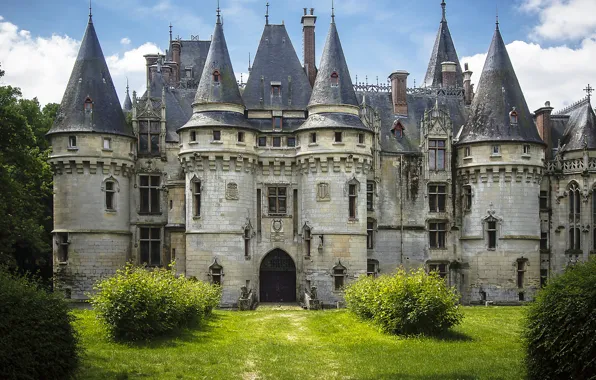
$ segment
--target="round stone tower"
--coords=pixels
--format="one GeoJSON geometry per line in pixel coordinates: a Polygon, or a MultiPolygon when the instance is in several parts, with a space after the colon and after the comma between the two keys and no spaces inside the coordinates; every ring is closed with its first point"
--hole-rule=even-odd
{"type": "Polygon", "coordinates": [[[297,154],[297,163],[300,174],[302,220],[301,232],[304,240],[310,240],[304,247],[305,264],[304,268],[307,284],[317,287],[319,299],[342,300],[341,287],[356,277],[366,274],[367,254],[367,205],[366,201],[367,176],[372,160],[371,149],[373,142],[373,132],[363,124],[359,116],[359,107],[335,23],[333,18],[329,31],[308,108],[309,117],[297,132],[301,147],[297,154]]]}
{"type": "Polygon", "coordinates": [[[132,129],[126,122],[90,15],[86,31],[55,122],[48,135],[53,150],[48,160],[54,169],[54,268],[56,288],[64,291],[67,297],[75,299],[84,299],[97,280],[111,274],[124,265],[130,252],[131,236],[129,229],[129,195],[134,153],[134,139],[132,129]]]}
{"type": "Polygon", "coordinates": [[[540,137],[522,92],[497,24],[496,29],[470,112],[468,122],[462,127],[457,145],[457,161],[458,191],[460,195],[462,224],[461,235],[462,272],[468,293],[463,295],[466,301],[479,302],[495,299],[514,302],[531,300],[540,283],[540,213],[539,200],[541,179],[543,174],[544,144],[540,137]]]}
{"type": "Polygon", "coordinates": [[[246,285],[245,278],[254,278],[251,258],[256,241],[254,232],[255,220],[254,200],[256,196],[255,169],[257,158],[255,149],[256,131],[246,120],[244,114],[245,109],[228,52],[219,13],[206,63],[196,95],[191,119],[178,130],[181,145],[179,158],[185,172],[186,190],[186,275],[221,284],[224,290],[222,304],[234,304],[238,299],[240,287],[246,285]]]}

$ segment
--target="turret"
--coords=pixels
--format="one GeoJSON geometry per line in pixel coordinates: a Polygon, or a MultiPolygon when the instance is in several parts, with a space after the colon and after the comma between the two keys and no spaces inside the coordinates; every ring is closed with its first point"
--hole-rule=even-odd
{"type": "Polygon", "coordinates": [[[132,101],[130,97],[129,90],[128,80],[127,79],[126,93],[125,100],[122,108],[125,113],[130,113],[132,110],[132,101]]]}
{"type": "Polygon", "coordinates": [[[85,298],[87,292],[91,292],[93,284],[101,277],[112,274],[125,263],[129,254],[130,241],[129,222],[129,192],[133,161],[132,149],[134,138],[119,102],[90,14],[86,31],[54,125],[47,134],[52,146],[52,152],[49,159],[54,171],[54,267],[56,288],[64,290],[67,296],[79,299],[85,298]]]}

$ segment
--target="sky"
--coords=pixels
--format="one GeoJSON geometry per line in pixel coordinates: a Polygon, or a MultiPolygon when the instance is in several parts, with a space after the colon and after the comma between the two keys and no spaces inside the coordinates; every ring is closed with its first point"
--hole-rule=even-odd
{"type": "MultiPolygon", "coordinates": [[[[478,81],[494,31],[496,15],[498,10],[501,31],[530,109],[535,110],[549,101],[557,110],[585,97],[584,87],[596,83],[596,0],[446,0],[448,24],[462,65],[467,62],[474,73],[473,82],[478,81]]],[[[0,11],[0,65],[7,73],[0,83],[20,87],[25,98],[37,97],[41,103],[60,102],[71,72],[87,22],[89,10],[89,0],[2,0],[0,11]]],[[[395,70],[410,71],[409,88],[422,83],[441,18],[441,0],[335,0],[336,22],[352,78],[371,83],[382,82],[395,70]]],[[[200,39],[209,39],[214,29],[217,0],[92,0],[94,24],[120,98],[124,99],[127,78],[133,91],[144,91],[145,65],[143,55],[166,51],[169,39],[169,24],[173,23],[173,35],[185,39],[198,35],[200,39]]],[[[247,79],[249,53],[254,57],[265,22],[266,0],[220,0],[226,37],[235,72],[247,79]]],[[[302,59],[302,34],[300,20],[304,8],[314,8],[318,17],[316,33],[317,59],[320,59],[331,17],[331,0],[269,0],[269,19],[271,24],[285,23],[298,56],[302,59]]]]}

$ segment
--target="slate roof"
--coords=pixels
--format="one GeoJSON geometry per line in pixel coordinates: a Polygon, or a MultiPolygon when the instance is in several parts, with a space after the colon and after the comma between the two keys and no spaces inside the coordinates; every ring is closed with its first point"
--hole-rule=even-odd
{"type": "MultiPolygon", "coordinates": [[[[212,41],[188,40],[180,40],[181,47],[180,56],[180,78],[185,81],[185,68],[192,67],[192,78],[196,84],[199,84],[203,73],[205,64],[210,47],[212,41]]],[[[171,55],[171,49],[167,53],[171,55]]]]}
{"type": "Polygon", "coordinates": [[[124,104],[123,102],[123,107],[122,107],[124,112],[128,112],[132,111],[132,101],[130,97],[128,85],[127,88],[124,104]]]}
{"type": "Polygon", "coordinates": [[[589,98],[588,98],[569,113],[569,119],[564,133],[561,140],[562,151],[566,152],[587,149],[592,150],[596,149],[596,116],[590,102],[589,98]]]}
{"type": "Polygon", "coordinates": [[[301,64],[284,25],[265,25],[264,29],[249,77],[242,95],[247,109],[252,110],[305,110],[310,98],[312,90],[308,79],[301,64]],[[277,82],[281,84],[281,98],[272,96],[271,82],[277,82]]]}
{"type": "Polygon", "coordinates": [[[107,65],[92,21],[90,17],[73,70],[64,94],[55,122],[47,134],[79,132],[91,132],[133,136],[132,128],[127,124],[107,65]],[[92,100],[93,104],[92,112],[85,111],[84,104],[88,97],[92,100]]]}
{"type": "MultiPolygon", "coordinates": [[[[408,112],[407,117],[394,114],[391,93],[385,92],[358,92],[357,95],[361,104],[365,98],[366,104],[372,106],[378,112],[381,119],[381,151],[387,153],[419,153],[421,121],[424,115],[425,111],[432,109],[437,101],[437,97],[429,95],[407,94],[408,112]],[[394,136],[392,132],[393,127],[396,120],[399,120],[404,128],[403,137],[399,138],[394,136]]],[[[440,108],[449,112],[453,125],[453,137],[457,132],[466,121],[466,111],[463,98],[455,96],[439,96],[438,101],[440,108]]]]}
{"type": "Polygon", "coordinates": [[[332,22],[330,26],[314,86],[310,101],[308,106],[321,105],[352,105],[357,106],[358,102],[356,96],[337,30],[335,22],[332,22]],[[331,76],[335,71],[339,76],[337,86],[331,86],[331,76]]]}
{"type": "Polygon", "coordinates": [[[538,133],[533,117],[529,110],[508,54],[499,29],[497,25],[471,108],[470,116],[461,133],[459,143],[492,142],[503,142],[508,141],[537,143],[544,144],[538,133]],[[514,108],[518,114],[518,121],[517,125],[510,123],[510,113],[514,108]]]}
{"type": "Polygon", "coordinates": [[[200,82],[198,86],[195,98],[195,103],[201,104],[226,103],[244,105],[237,82],[230,58],[221,22],[219,15],[203,71],[200,82]],[[216,70],[220,73],[219,83],[215,83],[213,74],[216,70]]]}
{"type": "Polygon", "coordinates": [[[443,8],[443,17],[441,21],[433,49],[424,82],[424,86],[429,87],[442,87],[442,62],[453,62],[457,64],[456,69],[456,82],[459,86],[463,85],[463,76],[461,66],[447,22],[445,14],[445,9],[446,5],[444,1],[441,4],[443,8]]]}

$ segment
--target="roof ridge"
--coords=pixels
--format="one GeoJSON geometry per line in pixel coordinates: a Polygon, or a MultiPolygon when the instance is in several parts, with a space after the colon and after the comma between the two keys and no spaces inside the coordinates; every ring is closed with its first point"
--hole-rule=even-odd
{"type": "Polygon", "coordinates": [[[553,115],[565,115],[573,111],[590,102],[590,98],[591,97],[587,96],[564,108],[553,113],[553,115]]]}

